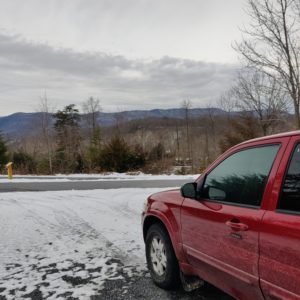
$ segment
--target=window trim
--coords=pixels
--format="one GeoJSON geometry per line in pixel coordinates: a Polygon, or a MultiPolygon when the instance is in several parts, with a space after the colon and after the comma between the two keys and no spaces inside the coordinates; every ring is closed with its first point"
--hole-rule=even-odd
{"type": "Polygon", "coordinates": [[[300,215],[300,211],[298,212],[285,209],[278,208],[279,204],[280,204],[283,192],[283,188],[286,177],[295,151],[297,146],[300,145],[300,140],[298,140],[294,142],[293,148],[290,154],[288,162],[286,167],[285,170],[282,182],[281,181],[280,192],[279,197],[278,197],[275,211],[276,213],[292,215],[296,215],[296,216],[300,215]]]}
{"type": "Polygon", "coordinates": [[[276,213],[295,216],[300,216],[300,212],[288,210],[280,209],[276,209],[275,212],[276,213]]]}
{"type": "Polygon", "coordinates": [[[248,204],[238,203],[222,201],[218,200],[214,200],[203,198],[201,199],[200,197],[200,201],[205,201],[213,203],[217,203],[226,205],[238,207],[249,208],[256,210],[259,210],[260,208],[260,206],[257,206],[248,204]]]}
{"type": "Polygon", "coordinates": [[[201,187],[201,193],[207,179],[207,176],[214,170],[222,163],[227,159],[233,155],[240,152],[256,148],[260,148],[278,145],[279,146],[269,172],[267,178],[262,196],[260,205],[254,205],[239,203],[230,202],[218,200],[213,200],[205,198],[201,198],[201,195],[199,200],[206,201],[214,203],[218,203],[227,205],[254,209],[259,210],[263,201],[266,186],[268,181],[279,151],[282,146],[282,142],[274,142],[272,143],[263,144],[257,145],[251,145],[247,147],[241,149],[237,149],[237,150],[230,153],[212,169],[208,171],[205,175],[205,177],[201,187]]]}

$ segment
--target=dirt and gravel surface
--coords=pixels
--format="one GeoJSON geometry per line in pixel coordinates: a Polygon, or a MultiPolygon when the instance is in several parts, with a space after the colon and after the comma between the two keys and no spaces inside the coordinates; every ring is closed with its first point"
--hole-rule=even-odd
{"type": "Polygon", "coordinates": [[[204,286],[192,292],[186,293],[180,286],[178,289],[170,291],[166,291],[159,288],[153,283],[147,271],[143,274],[138,275],[140,276],[135,276],[127,281],[122,280],[108,281],[105,283],[104,288],[99,295],[93,297],[90,299],[97,300],[139,300],[137,299],[146,300],[178,300],[176,299],[185,300],[235,300],[215,287],[207,283],[204,284],[204,286]]]}

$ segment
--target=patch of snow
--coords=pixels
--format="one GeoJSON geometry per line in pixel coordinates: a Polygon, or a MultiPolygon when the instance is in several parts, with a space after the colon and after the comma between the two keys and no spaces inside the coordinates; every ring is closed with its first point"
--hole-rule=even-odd
{"type": "Polygon", "coordinates": [[[10,299],[17,299],[23,297],[31,297],[40,293],[44,299],[64,299],[70,297],[77,297],[81,299],[87,299],[93,295],[99,294],[105,280],[122,279],[125,275],[129,277],[139,273],[145,270],[145,259],[141,225],[141,213],[145,199],[151,194],[165,189],[152,188],[142,189],[130,189],[73,191],[37,192],[17,192],[0,194],[0,230],[0,295],[10,299]]]}
{"type": "Polygon", "coordinates": [[[200,174],[186,175],[177,175],[173,174],[169,175],[156,175],[146,174],[139,172],[135,173],[116,173],[94,174],[72,174],[68,175],[60,174],[43,176],[45,175],[14,175],[13,179],[9,179],[4,175],[0,175],[0,182],[53,182],[58,181],[62,182],[73,181],[86,181],[84,180],[93,181],[118,180],[173,180],[179,179],[177,180],[186,179],[195,180],[200,174]]]}

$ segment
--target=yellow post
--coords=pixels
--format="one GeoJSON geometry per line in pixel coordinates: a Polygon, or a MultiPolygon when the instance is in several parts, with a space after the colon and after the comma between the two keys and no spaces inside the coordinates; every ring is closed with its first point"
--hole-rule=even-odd
{"type": "Polygon", "coordinates": [[[11,162],[7,163],[6,166],[8,175],[8,179],[12,179],[13,177],[13,168],[12,167],[13,163],[11,162]]]}

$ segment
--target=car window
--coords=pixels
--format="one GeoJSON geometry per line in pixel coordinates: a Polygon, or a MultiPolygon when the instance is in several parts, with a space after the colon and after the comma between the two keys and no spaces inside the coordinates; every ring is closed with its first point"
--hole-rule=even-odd
{"type": "Polygon", "coordinates": [[[283,210],[300,213],[300,144],[297,144],[294,151],[287,171],[285,177],[283,184],[282,189],[280,200],[278,204],[278,209],[283,210]]]}
{"type": "Polygon", "coordinates": [[[251,148],[237,152],[230,156],[221,163],[207,175],[201,194],[201,196],[207,199],[235,204],[239,204],[253,206],[260,206],[266,182],[280,145],[269,145],[259,147],[251,148]]]}

